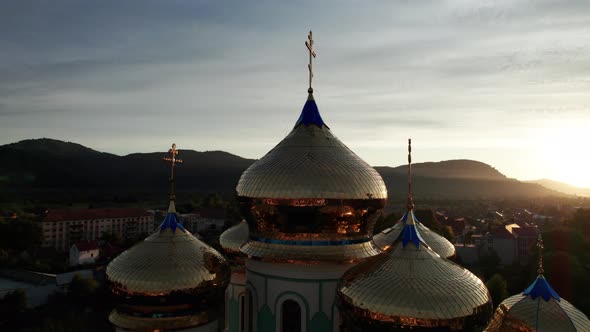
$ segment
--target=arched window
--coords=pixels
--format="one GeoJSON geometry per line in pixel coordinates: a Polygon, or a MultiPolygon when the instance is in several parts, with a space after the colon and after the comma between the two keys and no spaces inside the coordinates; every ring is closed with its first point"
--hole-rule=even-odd
{"type": "Polygon", "coordinates": [[[239,331],[241,332],[246,331],[246,325],[245,323],[246,319],[245,300],[245,296],[246,295],[242,294],[239,297],[239,331]]]}
{"type": "Polygon", "coordinates": [[[239,303],[239,332],[252,332],[253,328],[252,323],[254,318],[253,316],[253,310],[252,297],[249,290],[246,290],[245,293],[240,294],[238,299],[239,303]]]}
{"type": "Polygon", "coordinates": [[[293,300],[287,300],[283,302],[281,311],[282,317],[281,321],[282,327],[281,332],[301,332],[301,309],[300,304],[293,300]]]}
{"type": "Polygon", "coordinates": [[[247,299],[247,308],[246,313],[247,313],[246,317],[247,327],[247,332],[252,332],[254,331],[253,326],[254,317],[253,316],[254,309],[252,295],[249,290],[246,291],[247,299]]]}

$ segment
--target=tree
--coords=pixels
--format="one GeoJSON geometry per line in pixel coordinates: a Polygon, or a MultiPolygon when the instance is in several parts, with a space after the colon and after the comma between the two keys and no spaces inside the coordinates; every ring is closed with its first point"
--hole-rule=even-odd
{"type": "Polygon", "coordinates": [[[100,239],[105,242],[114,245],[119,246],[123,246],[125,241],[121,234],[117,233],[113,233],[103,232],[101,235],[100,239]]]}
{"type": "Polygon", "coordinates": [[[22,218],[0,223],[0,248],[6,249],[10,249],[18,251],[23,251],[29,249],[38,247],[42,241],[42,231],[39,223],[29,219],[23,218],[22,218]]]}
{"type": "Polygon", "coordinates": [[[505,278],[501,274],[496,273],[487,281],[486,285],[491,295],[494,306],[498,306],[501,302],[509,296],[507,282],[505,278]]]}
{"type": "Polygon", "coordinates": [[[0,300],[0,314],[7,318],[11,315],[22,311],[26,309],[27,304],[27,300],[25,292],[19,289],[8,293],[0,300]]]}
{"type": "Polygon", "coordinates": [[[489,277],[498,270],[501,260],[497,253],[492,249],[491,249],[486,252],[482,252],[480,258],[479,256],[478,264],[481,268],[485,277],[489,277]]]}
{"type": "Polygon", "coordinates": [[[454,234],[453,229],[449,226],[442,225],[441,230],[441,235],[444,237],[452,243],[456,242],[455,241],[455,237],[454,234]]]}
{"type": "Polygon", "coordinates": [[[77,298],[84,298],[88,296],[93,294],[97,289],[97,285],[96,281],[92,279],[88,279],[84,278],[77,274],[75,274],[69,287],[69,293],[73,296],[77,298]]]}

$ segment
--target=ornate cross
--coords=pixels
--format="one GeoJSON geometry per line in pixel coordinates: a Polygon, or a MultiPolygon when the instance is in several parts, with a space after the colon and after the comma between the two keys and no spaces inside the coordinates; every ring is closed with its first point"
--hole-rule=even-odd
{"type": "Polygon", "coordinates": [[[541,234],[539,234],[536,247],[537,246],[539,249],[539,261],[538,272],[539,274],[543,274],[544,273],[543,264],[543,255],[542,251],[544,247],[542,238],[541,234]]]}
{"type": "Polygon", "coordinates": [[[313,48],[314,40],[313,42],[312,35],[312,31],[310,31],[308,37],[308,41],[305,42],[306,47],[308,48],[309,54],[309,62],[308,66],[309,72],[309,93],[313,92],[311,84],[312,84],[313,73],[312,66],[312,59],[316,57],[316,54],[313,48]]]}
{"type": "Polygon", "coordinates": [[[181,159],[179,159],[175,156],[177,156],[179,151],[177,150],[176,149],[176,144],[173,143],[171,149],[169,149],[168,153],[171,157],[164,157],[163,160],[168,161],[171,163],[171,175],[170,180],[171,184],[170,199],[173,200],[175,199],[174,190],[174,168],[176,163],[181,163],[184,161],[181,159]]]}
{"type": "Polygon", "coordinates": [[[411,156],[411,139],[408,139],[408,193],[407,206],[410,211],[414,208],[412,192],[412,182],[411,165],[412,161],[411,156]]]}

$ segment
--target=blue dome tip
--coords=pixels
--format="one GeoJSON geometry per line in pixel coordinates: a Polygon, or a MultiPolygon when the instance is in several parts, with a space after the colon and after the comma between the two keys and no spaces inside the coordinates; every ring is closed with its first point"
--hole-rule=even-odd
{"type": "Polygon", "coordinates": [[[417,229],[414,221],[416,220],[415,216],[412,210],[408,210],[401,219],[404,225],[401,235],[402,239],[402,246],[405,248],[409,243],[413,243],[416,248],[420,248],[420,242],[423,241],[417,229]],[[412,220],[408,224],[408,218],[409,216],[412,220]]]}
{"type": "Polygon", "coordinates": [[[557,299],[555,300],[560,301],[560,297],[554,289],[550,285],[543,275],[539,275],[535,280],[523,293],[525,295],[529,295],[533,300],[541,296],[545,301],[549,301],[552,298],[557,299]]]}
{"type": "Polygon", "coordinates": [[[171,229],[173,233],[175,232],[177,228],[182,230],[186,229],[178,222],[177,218],[176,213],[172,212],[168,212],[165,219],[161,225],[160,228],[160,232],[162,232],[169,228],[171,229]]]}
{"type": "Polygon", "coordinates": [[[317,106],[314,99],[310,96],[306,102],[304,106],[301,114],[295,125],[295,128],[301,125],[309,126],[309,125],[313,124],[319,127],[326,126],[326,125],[322,119],[317,106]]]}

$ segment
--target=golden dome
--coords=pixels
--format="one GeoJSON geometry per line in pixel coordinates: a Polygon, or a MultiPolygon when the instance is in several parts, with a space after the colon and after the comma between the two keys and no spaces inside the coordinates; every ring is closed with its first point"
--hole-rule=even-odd
{"type": "Polygon", "coordinates": [[[251,257],[264,258],[270,258],[277,261],[303,260],[310,261],[356,261],[379,254],[381,251],[369,241],[360,243],[341,245],[320,245],[312,244],[308,245],[276,244],[264,243],[257,241],[250,241],[241,248],[241,251],[251,257]]]}
{"type": "Polygon", "coordinates": [[[508,298],[501,303],[496,310],[493,318],[486,330],[487,332],[534,331],[590,331],[590,321],[584,314],[567,301],[559,296],[551,287],[543,275],[539,275],[531,285],[522,293],[508,298]]]}
{"type": "Polygon", "coordinates": [[[159,229],[143,241],[118,256],[107,266],[106,274],[114,293],[129,294],[139,294],[143,296],[161,296],[171,292],[186,291],[192,292],[211,287],[225,287],[229,279],[229,268],[224,258],[215,250],[192,235],[181,226],[177,221],[173,203],[171,201],[171,208],[159,229]]]}
{"type": "Polygon", "coordinates": [[[207,312],[197,313],[190,315],[167,317],[138,317],[122,314],[116,309],[111,312],[109,316],[109,321],[114,325],[121,328],[132,331],[139,331],[152,332],[156,330],[165,331],[174,331],[206,324],[211,320],[210,316],[207,312]]]}
{"type": "Polygon", "coordinates": [[[242,253],[261,259],[304,260],[352,260],[371,256],[380,252],[371,241],[373,227],[387,199],[387,190],[380,175],[336,138],[322,120],[311,91],[300,117],[291,133],[266,155],[252,165],[242,174],[236,189],[243,216],[248,222],[251,241],[241,247],[242,253]]]}
{"type": "Polygon", "coordinates": [[[381,177],[378,172],[356,155],[338,139],[324,123],[320,116],[315,101],[310,93],[299,120],[292,131],[276,146],[262,158],[249,167],[242,175],[236,188],[238,196],[253,198],[298,199],[310,199],[314,198],[329,199],[387,199],[387,190],[381,177]]]}
{"type": "Polygon", "coordinates": [[[410,209],[404,228],[390,250],[379,255],[368,259],[346,272],[341,279],[337,288],[337,302],[346,324],[352,326],[352,330],[369,329],[373,331],[388,330],[392,328],[446,328],[452,330],[462,330],[477,326],[484,326],[491,314],[492,308],[491,298],[483,282],[468,270],[438,255],[427,246],[415,225],[415,216],[410,209]]]}
{"type": "Polygon", "coordinates": [[[241,254],[240,247],[249,240],[249,230],[247,222],[243,220],[239,223],[231,227],[222,233],[219,240],[221,248],[228,254],[241,254]]]}
{"type": "MultiPolygon", "coordinates": [[[[421,236],[429,247],[436,253],[445,258],[450,258],[454,257],[456,253],[454,245],[444,237],[431,230],[423,224],[417,220],[415,220],[416,226],[421,236]]],[[[390,247],[395,240],[396,240],[403,229],[408,213],[407,213],[393,226],[384,230],[373,237],[374,242],[380,249],[385,250],[390,247]]]]}

